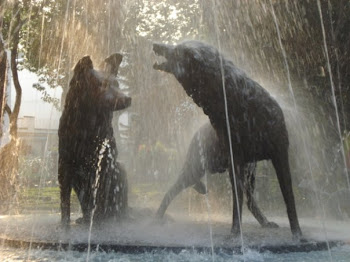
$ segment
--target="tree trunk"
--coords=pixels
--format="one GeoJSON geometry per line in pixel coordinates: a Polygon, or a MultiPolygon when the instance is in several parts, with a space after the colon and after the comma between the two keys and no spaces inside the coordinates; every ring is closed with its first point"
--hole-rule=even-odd
{"type": "Polygon", "coordinates": [[[1,139],[3,132],[3,120],[5,104],[6,85],[7,83],[6,79],[7,75],[6,73],[7,71],[7,65],[6,67],[7,61],[7,56],[4,45],[1,33],[0,31],[0,139],[1,139]]]}
{"type": "Polygon", "coordinates": [[[14,4],[12,16],[13,22],[10,40],[11,52],[10,62],[14,85],[16,92],[15,104],[12,113],[7,104],[5,107],[10,119],[10,142],[3,147],[0,151],[0,214],[12,211],[14,206],[17,202],[16,194],[18,186],[18,150],[17,127],[17,121],[21,104],[22,90],[18,78],[17,63],[18,47],[20,35],[19,33],[23,23],[21,21],[18,1],[14,4]]]}

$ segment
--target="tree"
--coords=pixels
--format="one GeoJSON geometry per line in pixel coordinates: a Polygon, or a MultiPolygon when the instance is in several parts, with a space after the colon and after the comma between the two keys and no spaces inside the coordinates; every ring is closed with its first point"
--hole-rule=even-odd
{"type": "MultiPolygon", "coordinates": [[[[2,137],[2,133],[3,117],[5,106],[5,98],[6,88],[7,80],[6,82],[7,76],[6,74],[7,70],[7,56],[5,48],[5,44],[3,39],[2,30],[1,30],[3,22],[3,15],[1,11],[0,12],[0,138],[2,137]]],[[[4,1],[0,1],[0,5],[2,11],[3,9],[4,1]]]]}
{"type": "MultiPolygon", "coordinates": [[[[2,36],[0,33],[0,139],[2,136],[2,131],[3,117],[5,106],[5,98],[7,79],[7,56],[2,36]]],[[[1,20],[0,22],[0,29],[1,27],[1,20]]]]}
{"type": "Polygon", "coordinates": [[[18,172],[18,152],[17,129],[17,121],[20,108],[22,91],[18,78],[17,63],[18,48],[21,28],[24,22],[21,18],[21,15],[19,11],[20,5],[18,1],[13,4],[11,27],[9,33],[8,43],[10,50],[10,64],[16,95],[14,106],[12,110],[8,105],[5,105],[5,112],[9,115],[10,137],[10,142],[0,149],[0,167],[1,165],[0,178],[1,191],[0,200],[1,205],[0,208],[0,212],[8,211],[8,209],[11,205],[16,192],[18,172]]]}

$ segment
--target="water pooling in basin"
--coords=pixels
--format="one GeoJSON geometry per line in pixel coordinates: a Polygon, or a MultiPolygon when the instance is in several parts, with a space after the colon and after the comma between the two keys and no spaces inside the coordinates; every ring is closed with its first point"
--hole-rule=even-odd
{"type": "MultiPolygon", "coordinates": [[[[93,252],[90,257],[92,261],[143,261],[147,262],[156,261],[211,261],[211,256],[207,253],[200,253],[188,251],[184,251],[179,254],[177,254],[170,252],[164,252],[160,251],[160,252],[137,255],[117,253],[93,252]]],[[[248,261],[257,262],[264,261],[279,262],[286,261],[290,262],[313,261],[317,261],[324,262],[329,261],[328,258],[327,251],[322,251],[307,253],[293,253],[283,254],[259,253],[252,251],[247,251],[244,258],[239,255],[230,255],[220,254],[216,256],[216,261],[220,262],[233,261],[248,261]]],[[[76,251],[52,251],[48,250],[42,251],[34,250],[29,258],[33,261],[42,261],[48,259],[51,261],[86,261],[86,255],[76,251]]],[[[3,258],[9,261],[25,260],[29,255],[24,251],[7,248],[1,248],[0,251],[3,255],[3,258]]],[[[334,248],[334,261],[348,261],[348,256],[350,251],[348,247],[334,248]]]]}
{"type": "MultiPolygon", "coordinates": [[[[135,244],[178,245],[218,247],[229,245],[267,245],[282,242],[293,243],[282,198],[274,170],[268,162],[258,163],[255,197],[266,218],[281,225],[279,229],[262,230],[244,206],[242,212],[242,242],[230,236],[232,200],[229,180],[227,173],[208,175],[208,196],[201,196],[190,188],[178,195],[167,210],[164,225],[153,225],[153,217],[164,195],[178,177],[192,136],[208,119],[186,94],[180,84],[170,75],[158,72],[152,68],[156,59],[152,50],[152,42],[178,43],[184,40],[197,39],[214,45],[228,58],[271,93],[282,107],[286,120],[290,143],[289,154],[297,209],[305,239],[348,241],[344,232],[349,229],[350,197],[345,163],[349,145],[347,110],[349,106],[348,83],[348,35],[346,29],[349,22],[345,14],[349,7],[347,1],[322,1],[303,3],[291,0],[283,3],[276,1],[190,1],[103,1],[99,4],[93,1],[70,0],[66,1],[26,1],[16,6],[16,1],[1,2],[0,21],[1,34],[8,56],[11,48],[9,41],[15,36],[12,28],[19,28],[21,40],[18,59],[19,79],[23,92],[21,109],[18,122],[17,139],[19,143],[18,174],[8,167],[7,176],[1,175],[1,185],[9,185],[2,180],[11,181],[6,200],[1,203],[0,233],[6,237],[32,241],[88,241],[87,229],[73,223],[71,235],[67,237],[59,228],[59,193],[57,181],[57,124],[69,81],[73,75],[71,70],[79,59],[89,53],[96,66],[111,53],[120,52],[125,56],[118,75],[121,90],[133,98],[131,107],[121,113],[115,112],[113,126],[119,153],[118,158],[125,166],[129,183],[130,218],[121,224],[111,224],[106,231],[91,231],[91,243],[102,241],[135,244]],[[17,27],[15,19],[17,7],[24,22],[17,27]],[[28,80],[28,70],[34,72],[40,79],[28,80]],[[288,88],[292,84],[294,96],[290,96],[288,88]],[[327,47],[329,54],[329,62],[323,52],[327,47]],[[324,25],[326,37],[324,41],[321,25],[324,25]],[[343,113],[336,117],[336,109],[343,113]],[[329,75],[334,76],[330,86],[329,75]]],[[[345,247],[321,252],[310,253],[310,257],[328,257],[324,261],[340,259],[349,250],[345,247]]],[[[291,259],[286,255],[258,254],[253,252],[256,261],[291,259]]],[[[16,94],[13,84],[8,84],[7,99],[10,109],[14,109],[16,94]]],[[[197,259],[224,261],[228,257],[209,254],[191,254],[197,259]]],[[[2,147],[8,142],[9,118],[6,112],[1,141],[2,147]]],[[[57,256],[83,257],[86,261],[86,253],[73,252],[57,252],[57,256]]],[[[74,220],[80,216],[79,204],[73,195],[72,210],[74,220]]],[[[187,259],[187,252],[179,255],[168,254],[170,260],[187,259]]],[[[32,249],[24,252],[40,261],[40,254],[32,249]]],[[[246,251],[241,260],[249,261],[252,253],[246,251]]],[[[101,255],[91,250],[91,261],[101,255]]],[[[115,252],[101,256],[119,257],[115,252]]],[[[3,246],[3,254],[12,254],[3,246]]],[[[44,258],[48,251],[41,251],[44,258]]],[[[8,69],[9,78],[14,77],[8,69]]],[[[167,254],[157,254],[162,258],[167,254]]]]}

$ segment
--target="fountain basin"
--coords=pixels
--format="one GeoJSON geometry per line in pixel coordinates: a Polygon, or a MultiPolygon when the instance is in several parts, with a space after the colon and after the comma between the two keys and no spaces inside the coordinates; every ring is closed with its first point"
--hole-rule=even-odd
{"type": "MultiPolygon", "coordinates": [[[[118,252],[132,254],[163,251],[177,253],[184,251],[210,252],[229,254],[242,252],[242,243],[240,238],[233,238],[230,232],[231,222],[220,217],[214,218],[211,224],[212,238],[210,237],[209,224],[205,221],[198,220],[193,217],[176,217],[174,221],[170,219],[165,219],[163,224],[158,224],[153,221],[153,212],[149,210],[138,210],[137,218],[130,221],[117,224],[113,223],[108,223],[101,229],[94,228],[90,233],[88,227],[72,223],[71,229],[68,233],[61,229],[59,225],[60,218],[59,214],[41,214],[6,216],[0,217],[0,241],[6,246],[25,249],[30,248],[41,249],[87,251],[90,245],[90,250],[108,252],[118,252]]],[[[287,219],[277,218],[271,219],[279,224],[281,228],[273,229],[261,228],[252,217],[245,217],[243,225],[243,245],[245,249],[263,252],[281,253],[318,251],[349,244],[350,228],[349,224],[345,222],[327,222],[327,233],[315,220],[307,219],[301,219],[301,224],[306,242],[293,241],[287,219]]],[[[73,215],[73,219],[78,217],[73,215]]]]}

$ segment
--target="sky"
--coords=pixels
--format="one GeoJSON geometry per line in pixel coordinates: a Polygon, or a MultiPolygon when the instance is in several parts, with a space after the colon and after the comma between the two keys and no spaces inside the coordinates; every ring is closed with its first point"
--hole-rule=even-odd
{"type": "MultiPolygon", "coordinates": [[[[22,101],[20,110],[19,117],[28,116],[35,116],[35,128],[52,128],[57,129],[59,120],[61,113],[55,109],[53,105],[43,101],[41,98],[42,96],[41,92],[33,88],[33,84],[38,82],[38,76],[35,74],[27,70],[23,70],[18,72],[19,76],[19,80],[22,88],[22,101]]],[[[53,89],[47,88],[47,92],[52,96],[56,98],[60,99],[62,93],[62,89],[60,88],[53,89]]],[[[13,83],[11,83],[11,108],[13,108],[15,97],[16,92],[13,83]]]]}

